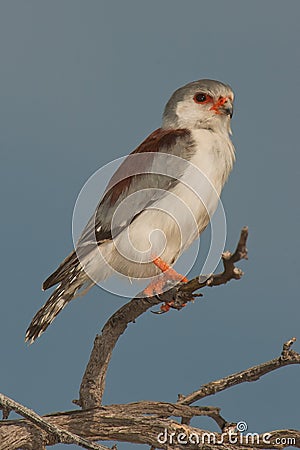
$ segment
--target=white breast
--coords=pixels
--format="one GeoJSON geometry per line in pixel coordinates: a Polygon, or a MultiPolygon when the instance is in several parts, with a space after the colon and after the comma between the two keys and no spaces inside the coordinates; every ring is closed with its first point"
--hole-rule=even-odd
{"type": "MultiPolygon", "coordinates": [[[[234,160],[234,148],[227,134],[223,135],[212,132],[208,130],[195,130],[191,132],[195,143],[195,153],[191,160],[188,168],[183,175],[179,184],[174,188],[173,192],[180,197],[183,201],[191,210],[194,216],[198,226],[198,234],[200,234],[207,225],[211,216],[215,211],[219,201],[219,196],[232,168],[234,160]]],[[[186,243],[190,244],[192,240],[188,239],[186,243]]],[[[191,224],[186,224],[187,229],[191,224]]]]}
{"type": "Polygon", "coordinates": [[[196,152],[191,161],[196,166],[205,174],[220,195],[222,189],[232,169],[235,158],[235,150],[227,132],[221,133],[217,133],[204,129],[192,130],[192,136],[195,142],[196,152]]]}

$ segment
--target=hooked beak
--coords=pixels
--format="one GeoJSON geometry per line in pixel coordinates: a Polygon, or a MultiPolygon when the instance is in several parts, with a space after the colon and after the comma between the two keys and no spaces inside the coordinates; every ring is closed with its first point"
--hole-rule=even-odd
{"type": "Polygon", "coordinates": [[[210,109],[211,110],[218,114],[229,115],[231,119],[233,115],[233,105],[231,100],[227,97],[220,97],[213,105],[210,109]]]}

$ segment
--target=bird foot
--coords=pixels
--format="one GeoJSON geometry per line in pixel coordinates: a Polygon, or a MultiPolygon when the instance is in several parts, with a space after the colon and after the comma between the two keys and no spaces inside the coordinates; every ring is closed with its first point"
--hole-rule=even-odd
{"type": "MultiPolygon", "coordinates": [[[[154,257],[153,262],[163,273],[159,278],[149,284],[144,290],[145,295],[149,297],[162,294],[165,289],[166,285],[173,281],[183,282],[187,282],[188,280],[186,277],[178,273],[159,257],[154,257]]],[[[161,305],[160,310],[153,313],[158,314],[162,314],[168,312],[171,308],[179,310],[185,306],[186,306],[186,302],[179,302],[175,300],[172,300],[161,305]]]]}
{"type": "Polygon", "coordinates": [[[154,257],[153,262],[163,273],[159,278],[149,284],[144,290],[145,295],[149,297],[156,295],[162,294],[165,289],[166,285],[171,281],[187,282],[188,280],[186,277],[178,273],[171,267],[159,257],[154,257]]]}
{"type": "Polygon", "coordinates": [[[168,279],[177,281],[186,282],[189,280],[186,277],[182,275],[177,272],[159,257],[155,257],[153,260],[153,263],[166,275],[168,279]]]}
{"type": "Polygon", "coordinates": [[[157,314],[163,314],[167,312],[172,308],[178,310],[179,310],[186,306],[187,303],[181,303],[180,306],[177,302],[173,301],[169,301],[171,302],[166,302],[160,306],[160,310],[158,311],[152,311],[152,313],[157,314]]]}

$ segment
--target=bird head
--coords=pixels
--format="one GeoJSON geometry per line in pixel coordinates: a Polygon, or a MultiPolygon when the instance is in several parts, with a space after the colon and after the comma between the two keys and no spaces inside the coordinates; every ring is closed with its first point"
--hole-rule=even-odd
{"type": "Polygon", "coordinates": [[[233,112],[233,106],[234,94],[231,87],[219,81],[205,79],[192,82],[175,91],[166,105],[163,116],[163,128],[182,128],[197,129],[201,128],[215,130],[219,130],[224,128],[230,133],[230,122],[233,112]]]}

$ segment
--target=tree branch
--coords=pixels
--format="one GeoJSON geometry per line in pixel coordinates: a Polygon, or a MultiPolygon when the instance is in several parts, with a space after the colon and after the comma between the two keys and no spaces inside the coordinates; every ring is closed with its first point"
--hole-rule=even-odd
{"type": "Polygon", "coordinates": [[[248,235],[248,228],[244,227],[241,232],[240,238],[236,249],[234,253],[226,252],[222,255],[224,270],[221,274],[214,274],[207,276],[199,276],[186,283],[181,283],[162,294],[158,296],[150,297],[145,298],[140,294],[122,307],[109,318],[102,330],[101,335],[97,335],[95,339],[93,348],[80,387],[80,399],[72,401],[86,410],[101,405],[103,395],[105,387],[105,382],[108,366],[112,353],[117,341],[127,328],[128,324],[135,321],[138,317],[149,309],[163,302],[173,302],[172,308],[180,309],[189,301],[194,300],[194,292],[207,286],[216,286],[227,283],[230,279],[240,279],[243,273],[239,268],[235,267],[235,263],[243,259],[247,259],[247,254],[246,243],[248,235]]]}
{"type": "Polygon", "coordinates": [[[0,401],[1,406],[16,411],[29,420],[3,420],[0,424],[0,450],[16,450],[21,448],[25,449],[38,450],[44,449],[46,445],[54,445],[59,442],[68,443],[72,442],[89,449],[102,449],[107,448],[85,440],[110,440],[146,444],[155,448],[167,449],[171,447],[181,449],[203,449],[204,445],[207,450],[241,450],[241,448],[264,449],[279,449],[289,446],[300,447],[300,432],[295,430],[278,430],[248,439],[235,431],[236,424],[227,422],[221,417],[219,408],[206,406],[202,407],[188,405],[207,396],[246,381],[254,381],[270,371],[275,370],[286,365],[300,364],[300,355],[290,348],[296,339],[294,337],[283,345],[283,349],[280,357],[217,381],[205,385],[199,390],[185,397],[180,396],[177,403],[156,402],[146,401],[127,404],[103,406],[97,408],[59,413],[42,417],[1,394],[0,401]],[[190,419],[197,416],[209,416],[220,426],[222,433],[214,433],[189,426],[190,419]],[[180,424],[170,417],[177,417],[184,418],[185,422],[180,424]],[[234,440],[230,439],[230,432],[236,433],[232,436],[234,440]]]}
{"type": "Polygon", "coordinates": [[[243,272],[239,267],[235,267],[235,263],[243,259],[248,259],[248,252],[246,246],[248,235],[248,227],[243,227],[241,231],[240,237],[235,251],[233,254],[231,252],[227,251],[222,254],[222,260],[224,268],[223,272],[219,274],[212,274],[209,276],[201,275],[186,283],[181,287],[182,292],[189,291],[194,292],[197,290],[207,286],[211,287],[220,285],[225,284],[229,281],[233,279],[239,279],[243,276],[243,272]]]}
{"type": "Polygon", "coordinates": [[[184,397],[182,396],[178,403],[184,405],[189,405],[203,398],[217,393],[242,383],[256,381],[262,376],[281,367],[294,364],[300,364],[300,354],[290,348],[297,338],[292,338],[283,345],[283,349],[280,356],[267,362],[249,368],[245,370],[228,376],[204,385],[198,390],[184,397]]]}
{"type": "MultiPolygon", "coordinates": [[[[13,410],[28,420],[39,428],[44,431],[51,436],[51,445],[59,443],[72,444],[76,444],[86,449],[93,450],[108,450],[108,448],[101,445],[95,444],[86,440],[79,436],[70,432],[60,428],[55,425],[50,423],[46,420],[33,411],[24,406],[8,397],[0,393],[0,404],[1,408],[4,408],[4,411],[13,410]]],[[[41,449],[40,445],[38,448],[41,449]]],[[[6,449],[11,447],[6,447],[6,449]]],[[[1,449],[1,443],[0,446],[1,449]]]]}
{"type": "MultiPolygon", "coordinates": [[[[101,407],[88,410],[74,411],[49,415],[42,418],[51,425],[93,441],[102,440],[109,440],[145,444],[161,449],[174,448],[192,450],[196,449],[219,450],[241,450],[241,448],[274,449],[280,449],[288,445],[300,448],[300,432],[295,430],[276,430],[260,436],[253,442],[235,431],[235,442],[229,441],[229,433],[216,433],[181,424],[173,420],[150,415],[135,415],[126,413],[126,405],[122,405],[123,412],[116,412],[112,407],[101,407]],[[284,437],[286,444],[281,443],[284,437]],[[183,444],[182,439],[189,441],[183,444]],[[172,438],[173,445],[169,444],[172,438]],[[189,440],[193,435],[193,441],[189,440]],[[287,439],[294,439],[288,442],[287,439]]],[[[37,439],[37,433],[39,433],[39,438],[43,445],[54,445],[53,438],[50,432],[33,427],[27,420],[0,421],[0,450],[16,450],[22,448],[32,448],[27,444],[37,439]]]]}

